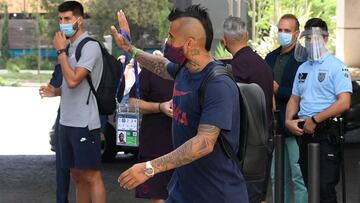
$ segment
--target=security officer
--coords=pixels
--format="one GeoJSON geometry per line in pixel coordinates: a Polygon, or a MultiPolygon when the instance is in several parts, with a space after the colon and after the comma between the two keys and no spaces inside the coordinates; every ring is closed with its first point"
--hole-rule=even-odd
{"type": "Polygon", "coordinates": [[[337,121],[337,116],[350,108],[352,88],[350,76],[346,65],[327,51],[325,45],[328,39],[328,32],[327,25],[322,19],[316,18],[312,18],[306,22],[305,29],[300,36],[300,39],[295,49],[295,56],[298,60],[305,59],[307,60],[299,67],[294,80],[292,95],[287,105],[286,114],[286,127],[294,134],[299,136],[300,147],[300,155],[299,162],[306,186],[308,177],[307,168],[307,145],[310,143],[320,143],[320,199],[322,203],[337,202],[336,192],[335,187],[339,181],[340,171],[340,163],[339,126],[337,121]],[[301,41],[304,41],[305,47],[301,46],[301,41]]]}

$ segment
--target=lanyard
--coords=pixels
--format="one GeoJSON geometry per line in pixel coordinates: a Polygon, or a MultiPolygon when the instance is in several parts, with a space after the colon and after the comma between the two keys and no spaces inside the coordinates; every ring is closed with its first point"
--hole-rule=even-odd
{"type": "MultiPolygon", "coordinates": [[[[125,56],[125,61],[123,65],[122,63],[122,71],[119,83],[116,90],[115,97],[115,98],[118,104],[119,103],[118,98],[117,100],[122,81],[123,81],[125,69],[127,64],[130,62],[131,57],[129,53],[126,53],[125,56]]],[[[134,58],[134,65],[135,79],[136,91],[136,95],[137,99],[140,99],[140,87],[139,78],[137,60],[136,62],[134,58]]],[[[119,32],[123,37],[131,43],[131,37],[122,29],[120,29],[119,32]]]]}

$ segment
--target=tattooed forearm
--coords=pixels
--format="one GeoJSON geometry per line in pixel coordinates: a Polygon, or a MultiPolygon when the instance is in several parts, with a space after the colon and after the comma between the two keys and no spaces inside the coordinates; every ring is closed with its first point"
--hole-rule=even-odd
{"type": "Polygon", "coordinates": [[[208,125],[200,125],[198,129],[197,135],[186,142],[175,150],[163,156],[151,161],[152,164],[155,169],[155,173],[157,173],[173,169],[187,164],[211,153],[216,142],[218,136],[220,132],[220,129],[214,126],[208,125]]]}
{"type": "MultiPolygon", "coordinates": [[[[174,79],[169,75],[169,73],[167,71],[166,66],[169,62],[166,58],[148,53],[144,51],[139,51],[136,55],[135,59],[141,64],[143,68],[145,68],[150,71],[156,74],[165,79],[172,80],[174,79]]],[[[136,49],[136,47],[132,46],[129,49],[129,53],[132,54],[136,49]]]]}

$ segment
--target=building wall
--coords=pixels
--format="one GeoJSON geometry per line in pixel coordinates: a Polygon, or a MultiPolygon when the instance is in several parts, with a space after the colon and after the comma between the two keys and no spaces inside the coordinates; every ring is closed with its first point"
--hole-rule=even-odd
{"type": "Polygon", "coordinates": [[[222,38],[223,34],[222,27],[223,23],[228,16],[231,15],[235,16],[240,17],[247,23],[247,11],[246,0],[215,0],[217,1],[211,0],[212,1],[206,0],[175,0],[175,6],[182,9],[187,7],[193,4],[200,4],[208,9],[209,14],[212,22],[214,33],[214,40],[212,44],[212,50],[214,50],[217,45],[222,38]]]}
{"type": "Polygon", "coordinates": [[[336,55],[348,65],[347,66],[360,68],[360,11],[360,0],[337,0],[337,28],[336,45],[337,43],[336,50],[336,55]]]}
{"type": "Polygon", "coordinates": [[[10,48],[13,49],[26,49],[35,48],[37,43],[36,42],[36,22],[33,20],[22,20],[14,19],[9,21],[9,36],[10,48]]]}
{"type": "MultiPolygon", "coordinates": [[[[6,0],[3,2],[7,3],[8,7],[8,12],[11,13],[30,13],[34,12],[34,10],[37,10],[37,12],[43,13],[47,12],[42,8],[41,4],[41,0],[6,0]],[[34,5],[38,5],[35,9],[34,9],[34,5]]],[[[76,0],[84,4],[85,5],[90,0],[76,0]]],[[[2,11],[1,12],[2,14],[2,11]]]]}

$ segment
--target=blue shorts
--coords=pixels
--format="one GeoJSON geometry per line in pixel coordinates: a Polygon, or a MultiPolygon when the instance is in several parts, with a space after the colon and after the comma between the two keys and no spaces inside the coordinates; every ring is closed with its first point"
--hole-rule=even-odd
{"type": "Polygon", "coordinates": [[[59,127],[60,162],[62,168],[90,169],[100,169],[101,163],[101,145],[100,130],[98,129],[93,130],[89,131],[88,127],[82,128],[78,127],[74,127],[64,126],[60,124],[59,127]]]}

